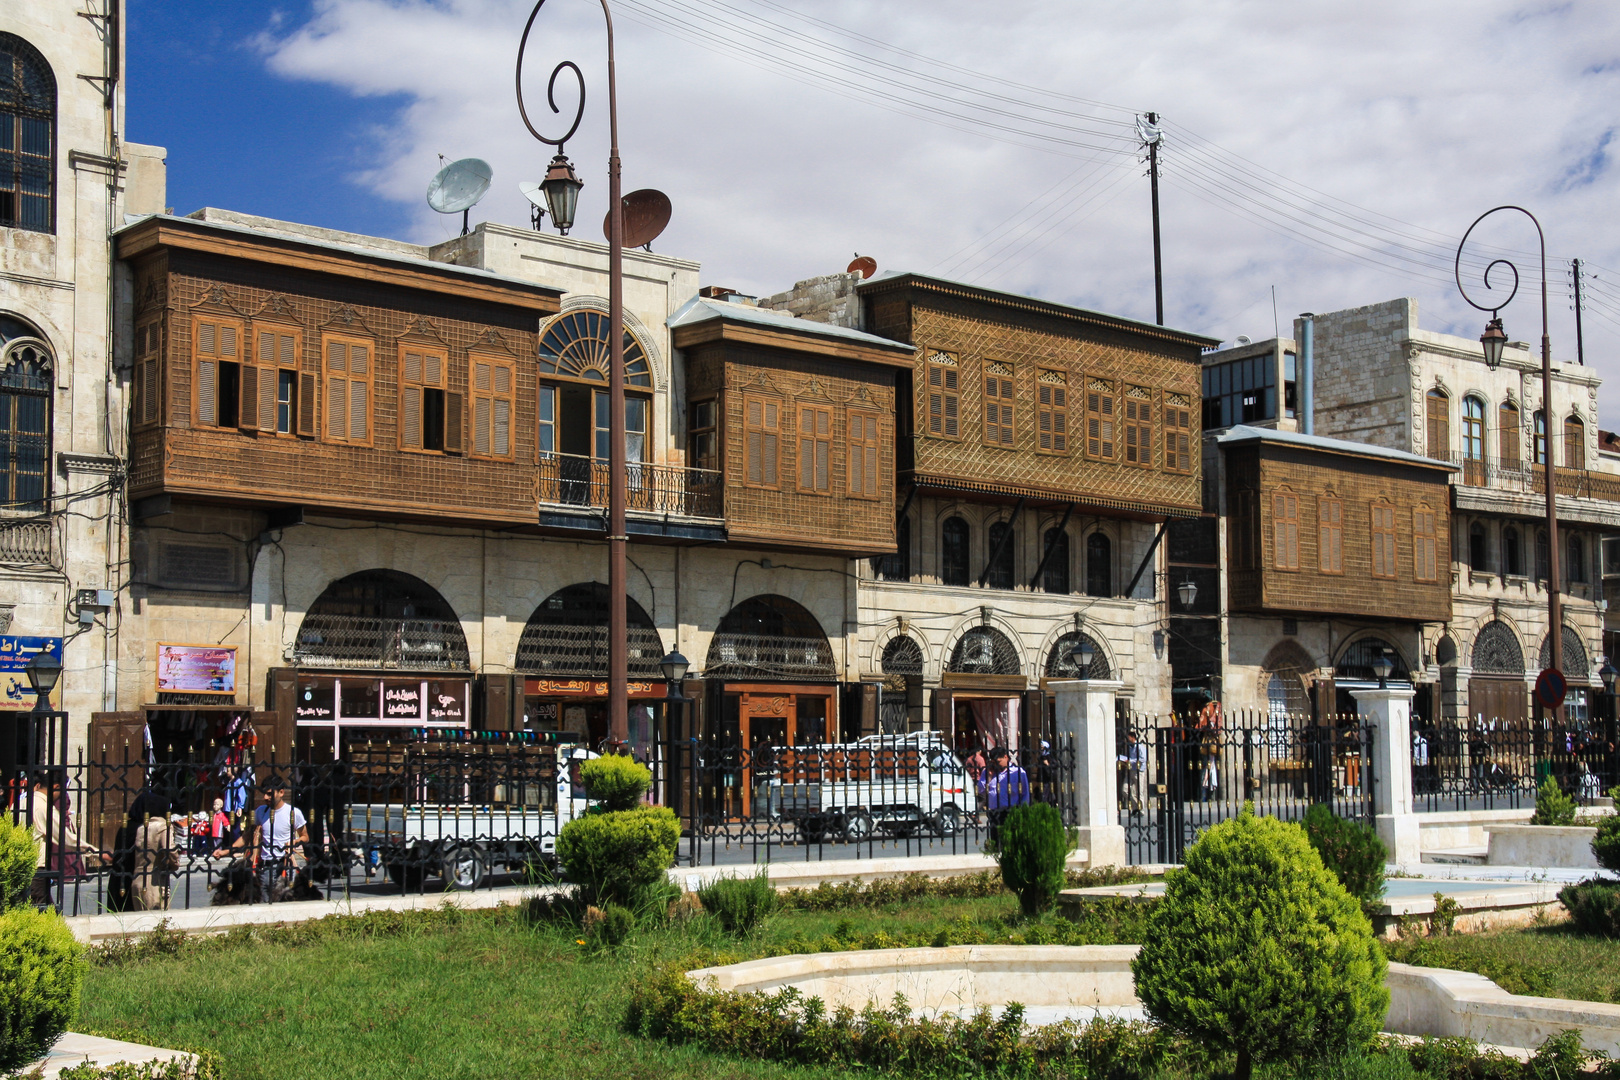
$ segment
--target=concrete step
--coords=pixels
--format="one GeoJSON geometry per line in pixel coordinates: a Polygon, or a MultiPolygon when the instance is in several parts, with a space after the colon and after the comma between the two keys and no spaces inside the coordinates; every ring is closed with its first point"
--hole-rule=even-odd
{"type": "Polygon", "coordinates": [[[1433,864],[1468,865],[1485,865],[1489,849],[1485,847],[1465,847],[1460,848],[1425,850],[1421,852],[1421,862],[1433,864]]]}

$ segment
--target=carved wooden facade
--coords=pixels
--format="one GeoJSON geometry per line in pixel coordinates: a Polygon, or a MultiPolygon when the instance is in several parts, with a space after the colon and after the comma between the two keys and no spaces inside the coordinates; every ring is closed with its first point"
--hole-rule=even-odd
{"type": "Polygon", "coordinates": [[[1229,604],[1233,612],[1362,616],[1417,622],[1446,622],[1451,615],[1450,515],[1447,465],[1409,455],[1392,455],[1337,441],[1239,428],[1220,439],[1225,471],[1229,604]]]}
{"type": "Polygon", "coordinates": [[[1213,341],[1162,327],[913,275],[874,280],[860,287],[869,330],[914,345],[913,365],[901,387],[911,398],[902,414],[900,477],[927,488],[1070,502],[1118,514],[1148,517],[1196,514],[1200,507],[1199,398],[1200,353],[1213,341]]]}
{"type": "Polygon", "coordinates": [[[909,351],[866,335],[825,336],[819,323],[774,328],[728,316],[715,304],[713,317],[676,325],[674,342],[686,355],[690,463],[711,454],[699,440],[713,438],[712,458],[723,473],[726,528],[730,541],[871,555],[895,551],[895,372],[910,366],[909,351]]]}

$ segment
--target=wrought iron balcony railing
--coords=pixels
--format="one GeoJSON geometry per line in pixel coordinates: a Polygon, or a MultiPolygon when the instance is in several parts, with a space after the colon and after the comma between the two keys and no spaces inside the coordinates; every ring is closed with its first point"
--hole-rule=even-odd
{"type": "MultiPolygon", "coordinates": [[[[627,510],[664,514],[717,518],[722,516],[722,475],[719,471],[631,462],[627,467],[627,510]]],[[[601,508],[608,505],[609,467],[607,462],[583,455],[551,454],[543,456],[539,466],[539,501],[543,503],[601,508]]]]}
{"type": "Polygon", "coordinates": [[[53,523],[48,520],[29,520],[10,523],[0,522],[0,563],[40,565],[53,565],[53,523]]]}
{"type": "MultiPolygon", "coordinates": [[[[1533,465],[1521,460],[1484,457],[1477,458],[1453,452],[1449,460],[1462,469],[1459,478],[1464,485],[1538,494],[1545,493],[1545,466],[1533,465]]],[[[1560,467],[1554,470],[1557,495],[1620,502],[1620,476],[1586,470],[1560,467]]]]}
{"type": "Polygon", "coordinates": [[[316,613],[307,614],[301,625],[296,646],[297,661],[301,666],[399,669],[404,670],[470,670],[469,651],[459,622],[420,618],[387,618],[316,613]]]}
{"type": "Polygon", "coordinates": [[[833,681],[837,676],[830,644],[825,638],[780,637],[760,634],[720,632],[713,635],[704,676],[713,679],[763,678],[790,681],[833,681]]]}

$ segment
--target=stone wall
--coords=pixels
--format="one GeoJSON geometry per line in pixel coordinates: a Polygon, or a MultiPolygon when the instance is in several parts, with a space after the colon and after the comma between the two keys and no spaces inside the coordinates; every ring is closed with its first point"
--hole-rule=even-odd
{"type": "Polygon", "coordinates": [[[858,273],[841,273],[813,278],[795,283],[792,289],[758,300],[757,306],[790,312],[796,316],[810,320],[853,329],[863,329],[862,307],[855,288],[863,278],[858,273]]]}

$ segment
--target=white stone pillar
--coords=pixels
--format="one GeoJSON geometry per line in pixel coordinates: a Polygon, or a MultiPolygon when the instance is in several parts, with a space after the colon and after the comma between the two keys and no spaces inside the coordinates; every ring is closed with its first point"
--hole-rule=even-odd
{"type": "Polygon", "coordinates": [[[1047,682],[1047,690],[1054,695],[1057,732],[1060,746],[1067,744],[1074,746],[1074,784],[1080,837],[1078,844],[1088,852],[1090,867],[1126,865],[1127,855],[1124,828],[1119,824],[1118,805],[1117,755],[1115,732],[1115,694],[1124,684],[1113,680],[1064,680],[1047,682]]]}
{"type": "Polygon", "coordinates": [[[1414,809],[1411,769],[1411,703],[1416,691],[1408,688],[1350,690],[1358,705],[1358,712],[1367,718],[1373,730],[1373,765],[1375,828],[1388,849],[1390,860],[1398,864],[1418,864],[1421,860],[1419,825],[1414,809]]]}

